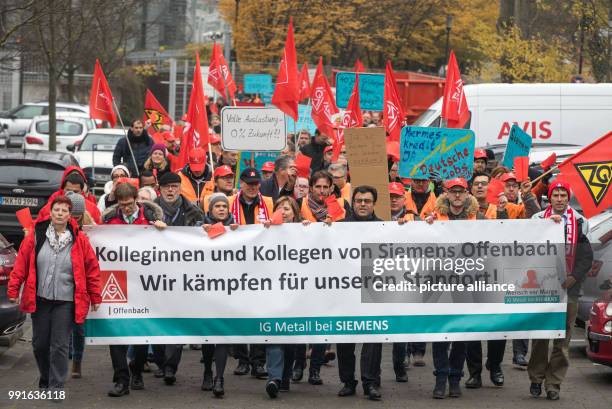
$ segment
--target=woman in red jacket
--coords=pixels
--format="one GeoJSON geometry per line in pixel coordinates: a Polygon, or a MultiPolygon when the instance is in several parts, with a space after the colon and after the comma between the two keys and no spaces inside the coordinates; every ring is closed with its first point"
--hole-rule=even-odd
{"type": "Polygon", "coordinates": [[[64,396],[63,389],[68,370],[68,351],[73,322],[80,324],[84,322],[91,303],[92,311],[96,310],[101,302],[100,274],[98,261],[86,235],[82,233],[74,219],[69,215],[73,204],[65,195],[55,197],[50,206],[50,218],[39,219],[30,233],[23,240],[9,281],[7,294],[10,302],[18,302],[20,288],[23,284],[20,307],[24,312],[31,313],[33,334],[32,341],[34,353],[40,373],[39,388],[50,389],[53,400],[61,400],[64,396]]]}

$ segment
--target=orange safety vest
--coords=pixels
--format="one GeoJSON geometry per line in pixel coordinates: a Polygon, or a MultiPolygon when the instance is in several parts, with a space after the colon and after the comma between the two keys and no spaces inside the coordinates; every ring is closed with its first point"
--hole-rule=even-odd
{"type": "MultiPolygon", "coordinates": [[[[318,222],[308,205],[308,196],[305,196],[302,200],[301,211],[301,215],[303,219],[308,220],[312,222],[318,222]]],[[[341,197],[336,199],[343,212],[341,218],[345,218],[346,212],[344,207],[345,199],[341,197]]]]}
{"type": "Polygon", "coordinates": [[[405,208],[409,211],[411,211],[419,215],[423,220],[430,214],[435,210],[436,204],[436,197],[434,193],[430,192],[428,199],[419,214],[416,205],[413,199],[410,190],[405,193],[406,204],[405,202],[405,208]]]}
{"type": "Polygon", "coordinates": [[[346,202],[350,202],[351,200],[351,184],[347,182],[343,188],[341,190],[341,196],[346,202]]]}
{"type": "MultiPolygon", "coordinates": [[[[272,217],[273,211],[273,203],[271,198],[266,196],[262,196],[265,205],[268,211],[269,216],[272,217]]],[[[243,211],[242,207],[241,205],[239,210],[240,216],[240,220],[235,222],[241,225],[246,225],[246,222],[243,211]]],[[[255,224],[259,224],[264,223],[258,219],[259,212],[259,208],[260,204],[255,207],[255,215],[254,220],[255,224]]],[[[229,203],[229,210],[230,212],[237,195],[233,195],[228,197],[229,203]]]]}
{"type": "MultiPolygon", "coordinates": [[[[443,215],[436,212],[436,219],[442,221],[449,221],[449,219],[448,215],[443,215]]],[[[470,216],[466,219],[462,219],[465,220],[476,220],[476,214],[470,216]]]]}
{"type": "Polygon", "coordinates": [[[181,172],[178,173],[181,179],[181,188],[180,192],[185,198],[191,202],[199,201],[200,203],[203,201],[204,197],[214,192],[214,183],[212,179],[206,182],[205,183],[203,188],[200,194],[200,198],[196,197],[196,193],[191,182],[189,178],[181,172]]]}
{"type": "Polygon", "coordinates": [[[497,218],[497,206],[492,204],[489,204],[487,209],[484,215],[485,219],[490,219],[492,220],[497,218]]]}
{"type": "Polygon", "coordinates": [[[506,205],[506,209],[508,213],[508,218],[511,219],[525,219],[526,217],[526,212],[524,204],[522,202],[521,204],[507,203],[506,205]]]}

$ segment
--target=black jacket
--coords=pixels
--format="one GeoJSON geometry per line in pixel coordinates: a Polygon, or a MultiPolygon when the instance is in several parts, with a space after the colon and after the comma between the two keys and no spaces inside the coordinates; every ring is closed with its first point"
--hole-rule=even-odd
{"type": "Polygon", "coordinates": [[[324,150],[328,145],[324,145],[316,144],[314,141],[304,146],[301,150],[303,154],[311,158],[311,164],[310,168],[312,173],[313,173],[319,170],[324,169],[323,160],[323,156],[324,150]]]}
{"type": "Polygon", "coordinates": [[[286,196],[293,196],[293,189],[289,190],[284,186],[280,190],[274,174],[270,179],[264,180],[261,184],[260,191],[263,196],[267,196],[272,198],[274,204],[279,197],[286,196]]]}
{"type": "MultiPolygon", "coordinates": [[[[169,223],[166,220],[166,214],[164,214],[164,221],[170,226],[196,226],[201,225],[204,218],[204,214],[202,210],[194,205],[190,202],[184,197],[182,197],[182,203],[179,214],[177,218],[175,223],[169,223]]],[[[155,198],[155,203],[160,206],[161,197],[155,198]]]]}
{"type": "MultiPolygon", "coordinates": [[[[138,169],[138,172],[142,170],[145,162],[150,155],[150,151],[154,143],[153,139],[149,135],[145,129],[140,137],[135,137],[130,128],[127,134],[127,138],[129,141],[132,148],[138,169]]],[[[136,168],[130,152],[126,138],[121,138],[116,145],[113,155],[113,166],[121,164],[125,164],[129,170],[132,177],[137,177],[136,168]]]]}
{"type": "Polygon", "coordinates": [[[373,213],[369,218],[365,219],[358,218],[352,211],[342,220],[345,222],[366,222],[383,221],[383,220],[379,218],[373,213]]]}

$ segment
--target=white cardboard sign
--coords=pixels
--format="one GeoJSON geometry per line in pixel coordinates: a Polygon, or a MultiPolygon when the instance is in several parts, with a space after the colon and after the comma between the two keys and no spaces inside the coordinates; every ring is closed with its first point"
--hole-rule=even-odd
{"type": "Polygon", "coordinates": [[[222,145],[223,149],[229,151],[281,151],[285,149],[287,137],[286,133],[285,114],[277,108],[271,107],[224,107],[221,111],[221,130],[222,145]]]}

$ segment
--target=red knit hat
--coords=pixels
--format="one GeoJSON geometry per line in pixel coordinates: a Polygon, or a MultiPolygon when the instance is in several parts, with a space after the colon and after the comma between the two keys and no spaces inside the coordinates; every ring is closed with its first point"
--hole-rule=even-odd
{"type": "Polygon", "coordinates": [[[551,197],[554,189],[562,189],[566,190],[568,194],[568,198],[571,198],[571,190],[570,185],[566,182],[565,181],[556,179],[556,180],[551,183],[550,184],[548,190],[548,199],[550,200],[551,197]]]}

